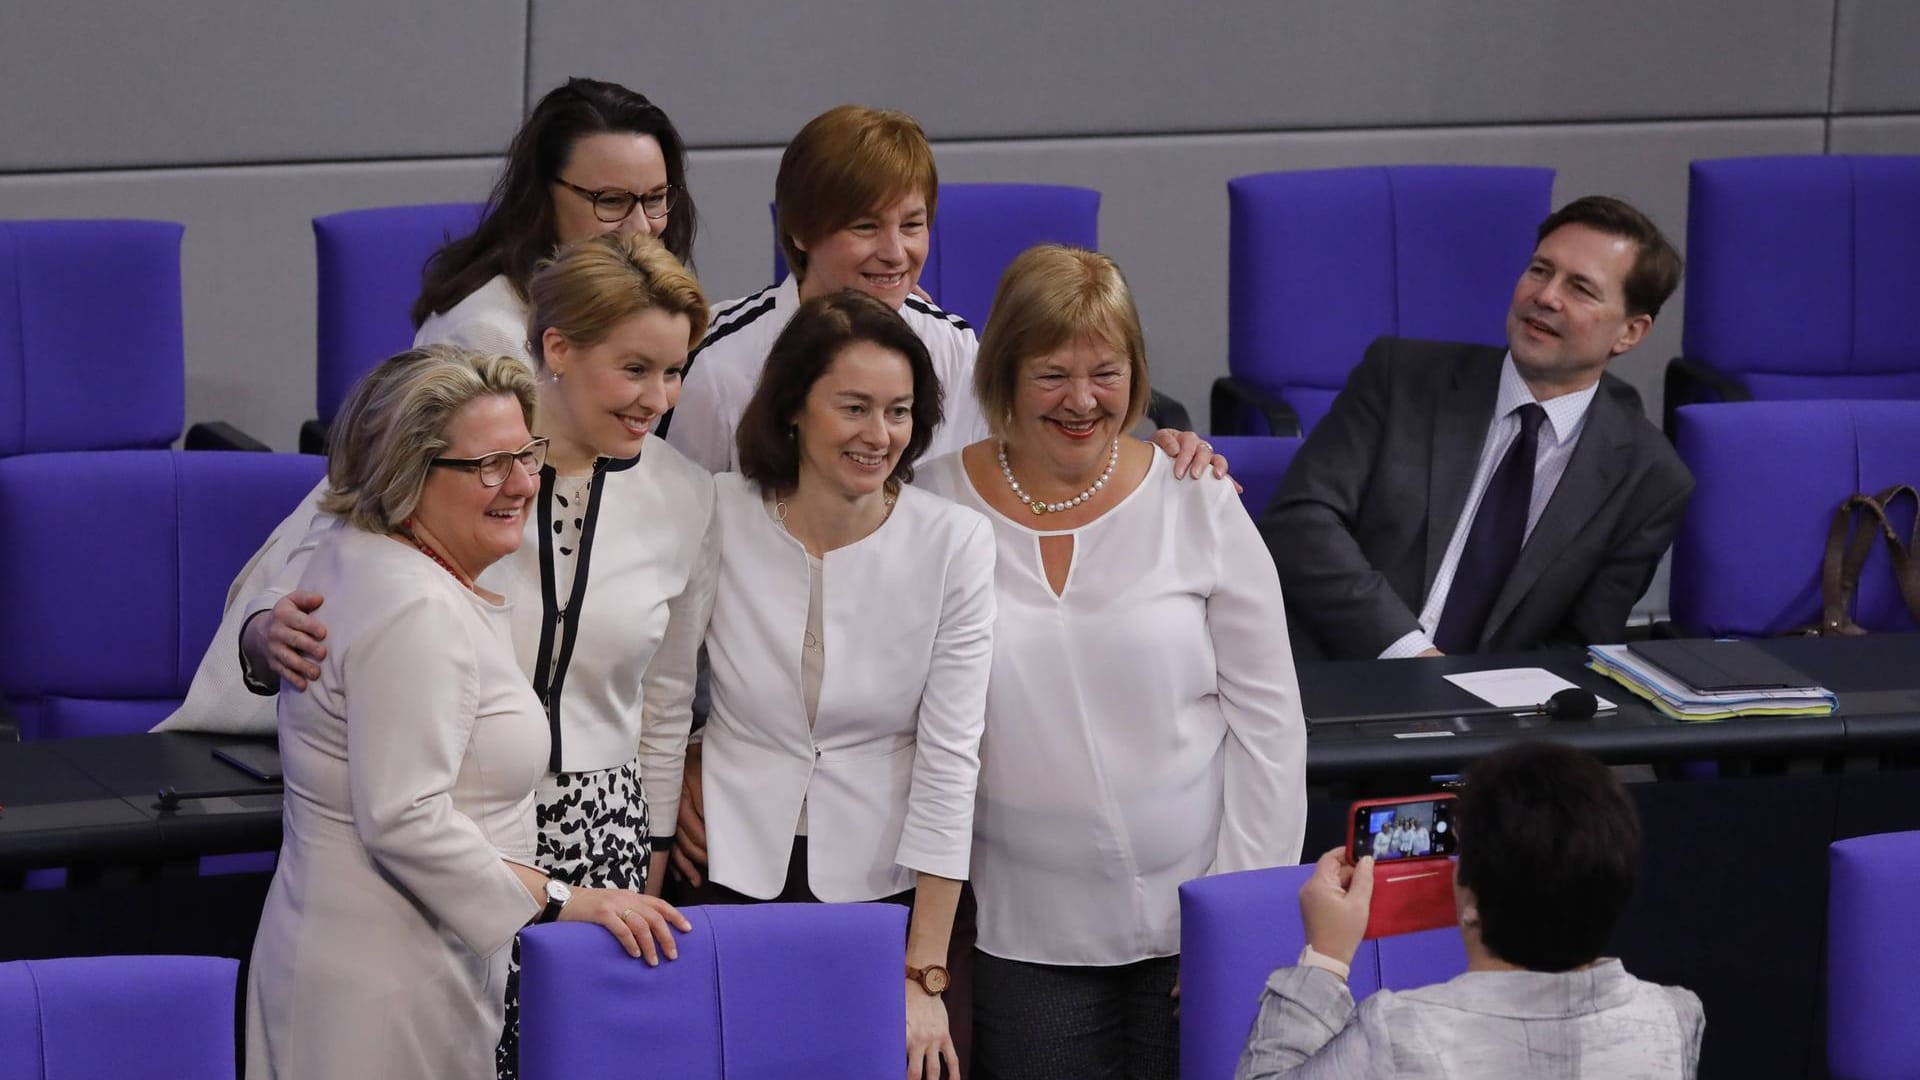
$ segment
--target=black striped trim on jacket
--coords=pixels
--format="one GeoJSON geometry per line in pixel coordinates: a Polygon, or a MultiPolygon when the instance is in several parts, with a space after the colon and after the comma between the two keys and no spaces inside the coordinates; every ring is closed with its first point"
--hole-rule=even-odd
{"type": "Polygon", "coordinates": [[[916,296],[909,296],[906,301],[906,306],[922,314],[945,321],[963,330],[972,330],[970,324],[960,316],[945,310],[916,296]]]}
{"type": "MultiPolygon", "coordinates": [[[[773,294],[777,286],[769,287],[727,306],[716,315],[708,332],[699,345],[690,353],[681,374],[682,383],[689,376],[698,357],[708,347],[747,326],[772,311],[777,305],[777,297],[773,294]]],[[[675,411],[669,410],[661,416],[654,433],[663,439],[667,436],[675,411]]]]}

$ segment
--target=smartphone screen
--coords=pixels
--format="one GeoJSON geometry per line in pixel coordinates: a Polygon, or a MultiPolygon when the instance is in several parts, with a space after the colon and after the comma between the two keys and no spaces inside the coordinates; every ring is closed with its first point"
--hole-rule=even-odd
{"type": "Polygon", "coordinates": [[[1446,856],[1457,854],[1457,835],[1453,820],[1454,798],[1408,800],[1400,802],[1362,804],[1354,808],[1352,860],[1371,854],[1378,861],[1446,856]]]}

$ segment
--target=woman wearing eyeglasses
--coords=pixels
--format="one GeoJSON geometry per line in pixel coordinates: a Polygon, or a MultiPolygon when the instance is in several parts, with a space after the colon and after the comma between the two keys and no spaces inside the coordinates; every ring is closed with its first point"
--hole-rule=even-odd
{"type": "Polygon", "coordinates": [[[543,97],[515,137],[476,232],[446,244],[426,265],[422,290],[412,309],[417,345],[437,342],[517,357],[535,366],[527,336],[528,286],[538,262],[551,256],[558,247],[608,232],[656,236],[683,265],[690,265],[696,224],[695,207],[687,191],[684,143],[664,112],[640,94],[613,83],[575,77],[543,97]]]}
{"type": "MultiPolygon", "coordinates": [[[[708,312],[697,282],[655,239],[612,233],[575,244],[536,271],[528,288],[533,310],[524,335],[539,345],[538,406],[532,429],[550,442],[526,522],[526,544],[483,575],[482,583],[513,600],[513,645],[522,669],[545,708],[550,741],[537,801],[539,863],[563,883],[635,889],[657,896],[675,826],[699,645],[708,621],[717,570],[711,534],[715,499],[713,478],[649,432],[678,396],[680,372],[708,312]]],[[[330,646],[331,599],[318,590],[288,591],[314,542],[339,526],[308,507],[284,523],[255,562],[239,644],[247,666],[278,678],[247,677],[263,691],[302,689],[322,671],[330,646]]],[[[512,1077],[517,1061],[514,990],[510,987],[499,1075],[512,1077]]],[[[487,482],[508,478],[507,464],[497,457],[488,463],[455,463],[487,482]]]]}
{"type": "Polygon", "coordinates": [[[480,583],[485,571],[520,548],[547,442],[529,435],[534,380],[517,361],[435,346],[398,355],[371,372],[344,406],[321,507],[343,523],[314,544],[300,581],[331,596],[332,648],[305,692],[280,699],[280,742],[286,774],[285,841],[256,935],[246,996],[248,1080],[429,1076],[481,1080],[494,1072],[493,1038],[500,1028],[511,941],[531,921],[599,922],[635,957],[673,950],[672,926],[688,929],[684,917],[652,899],[624,889],[568,889],[539,867],[531,808],[549,741],[540,703],[517,670],[509,625],[511,601],[480,583]]]}

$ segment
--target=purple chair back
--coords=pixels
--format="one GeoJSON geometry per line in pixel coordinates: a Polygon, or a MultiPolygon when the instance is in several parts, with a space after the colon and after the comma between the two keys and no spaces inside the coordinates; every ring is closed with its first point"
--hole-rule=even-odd
{"type": "Polygon", "coordinates": [[[183,956],[109,956],[0,963],[0,1077],[46,1080],[231,1080],[235,1075],[234,1000],[238,961],[226,958],[183,956]]]}
{"type": "Polygon", "coordinates": [[[694,929],[678,936],[679,958],[652,968],[627,956],[603,928],[586,924],[534,926],[521,935],[521,1076],[528,1080],[665,1077],[689,1080],[776,1076],[805,1080],[890,1080],[900,1075],[905,1057],[905,1016],[900,974],[905,964],[906,909],[890,904],[761,905],[682,908],[694,929]]]}
{"type": "Polygon", "coordinates": [[[376,363],[411,346],[415,331],[408,312],[420,293],[425,262],[446,242],[470,234],[479,223],[483,203],[446,203],[357,210],[313,218],[318,280],[317,415],[330,424],[348,392],[376,363]]]}
{"type": "MultiPolygon", "coordinates": [[[[1674,545],[1670,600],[1673,620],[1691,634],[1767,637],[1817,622],[1821,613],[1820,574],[1832,512],[1855,491],[1874,492],[1899,483],[1920,485],[1920,402],[1798,401],[1722,403],[1689,406],[1676,410],[1676,446],[1698,484],[1674,545]]],[[[1855,619],[1870,630],[1915,630],[1898,590],[1883,546],[1866,563],[1855,600],[1855,619]]],[[[1901,502],[1895,520],[1903,538],[1911,536],[1912,503],[1901,502]]]]}
{"type": "Polygon", "coordinates": [[[155,221],[0,221],[0,389],[0,456],[46,452],[166,447],[181,435],[185,416],[184,342],[181,303],[180,253],[183,225],[155,221]]]}
{"type": "MultiPolygon", "coordinates": [[[[1295,963],[1305,942],[1296,894],[1315,869],[1309,864],[1210,876],[1187,882],[1180,887],[1181,943],[1180,1075],[1185,1080],[1227,1080],[1233,1073],[1257,1012],[1263,987],[1272,970],[1295,963]]],[[[1354,959],[1348,985],[1357,1000],[1381,989],[1401,990],[1445,981],[1466,970],[1464,948],[1457,930],[1446,929],[1364,942],[1354,959]]]]}
{"type": "Polygon", "coordinates": [[[1832,156],[1763,157],[1694,161],[1689,173],[1688,262],[1683,344],[1685,354],[1741,381],[1756,399],[1920,398],[1920,336],[1905,313],[1920,275],[1912,256],[1920,247],[1920,157],[1832,156]]]}
{"type": "Polygon", "coordinates": [[[0,520],[9,523],[0,561],[0,638],[0,690],[20,719],[23,738],[144,732],[177,707],[218,624],[229,584],[257,547],[318,481],[326,463],[312,456],[198,451],[110,451],[0,459],[0,520]]]}
{"type": "MultiPolygon", "coordinates": [[[[1027,248],[1044,243],[1059,243],[1097,250],[1100,192],[1091,189],[1056,185],[995,183],[957,183],[941,185],[927,259],[920,278],[921,286],[941,308],[966,320],[978,331],[984,325],[1002,274],[1015,257],[1027,248]]],[[[776,235],[774,256],[775,282],[783,281],[789,272],[776,235]]]]}
{"type": "MultiPolygon", "coordinates": [[[[1505,345],[1505,317],[1515,285],[1533,249],[1535,229],[1550,212],[1554,170],[1543,168],[1456,166],[1389,166],[1257,174],[1230,180],[1229,368],[1232,374],[1281,396],[1296,409],[1304,434],[1323,416],[1374,338],[1388,335],[1505,345]]],[[[1244,415],[1236,430],[1265,433],[1262,421],[1244,415]]]]}
{"type": "Polygon", "coordinates": [[[1920,889],[1920,831],[1857,837],[1831,844],[1827,971],[1827,1062],[1834,1080],[1890,1080],[1915,1076],[1915,1062],[1920,1060],[1920,1030],[1912,1022],[1913,1003],[1920,998],[1920,924],[1913,919],[1911,899],[1920,889]]]}
{"type": "Polygon", "coordinates": [[[1233,478],[1242,485],[1241,501],[1252,518],[1258,519],[1270,506],[1287,469],[1303,440],[1299,437],[1235,436],[1210,436],[1215,451],[1227,457],[1233,478]]]}

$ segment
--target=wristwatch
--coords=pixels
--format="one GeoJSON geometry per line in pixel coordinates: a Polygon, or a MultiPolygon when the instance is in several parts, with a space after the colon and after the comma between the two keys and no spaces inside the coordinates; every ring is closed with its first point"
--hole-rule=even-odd
{"type": "Polygon", "coordinates": [[[950,983],[950,975],[948,969],[941,965],[930,965],[916,968],[909,965],[906,969],[906,977],[918,983],[926,993],[937,996],[946,990],[950,983]]]}
{"type": "Polygon", "coordinates": [[[568,885],[556,877],[549,876],[545,884],[546,905],[535,920],[535,924],[547,924],[557,920],[567,902],[571,899],[572,891],[568,885]]]}

